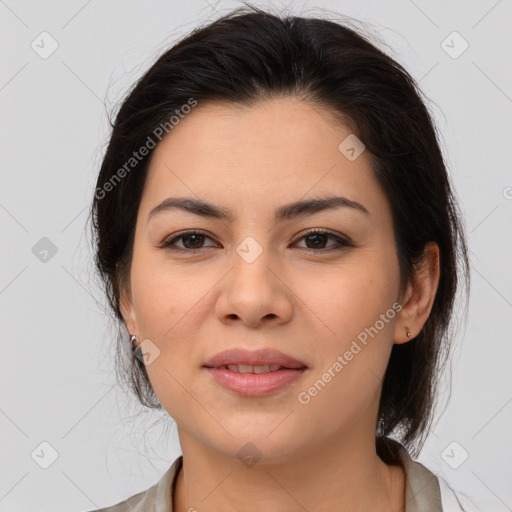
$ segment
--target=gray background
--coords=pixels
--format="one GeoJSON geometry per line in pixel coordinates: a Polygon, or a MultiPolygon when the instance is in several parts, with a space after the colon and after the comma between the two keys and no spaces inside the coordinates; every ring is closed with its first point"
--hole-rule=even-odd
{"type": "MultiPolygon", "coordinates": [[[[116,385],[113,369],[113,330],[100,305],[104,301],[96,285],[85,224],[97,173],[109,134],[107,112],[165,48],[194,27],[238,6],[239,2],[196,0],[157,2],[112,1],[22,2],[0,1],[0,140],[1,162],[0,215],[2,254],[0,297],[2,368],[0,375],[0,511],[79,511],[111,505],[154,484],[180,452],[175,425],[163,415],[149,412],[135,417],[142,409],[116,385]],[[58,44],[57,50],[45,59],[30,46],[34,40],[39,52],[51,50],[51,38],[38,35],[46,30],[58,44]],[[58,251],[41,261],[43,249],[49,245],[46,236],[58,251]],[[52,449],[58,457],[46,470],[40,466],[51,462],[52,449]]],[[[293,3],[288,12],[323,16],[325,8],[362,20],[392,48],[393,56],[409,70],[429,97],[466,222],[472,265],[472,290],[467,324],[460,309],[451,398],[420,456],[420,460],[487,511],[512,511],[512,445],[511,326],[512,299],[511,246],[512,195],[511,152],[512,75],[510,69],[512,1],[321,1],[293,3]],[[456,57],[466,40],[468,49],[456,57]]],[[[270,3],[254,1],[255,5],[268,7],[270,3]]]]}

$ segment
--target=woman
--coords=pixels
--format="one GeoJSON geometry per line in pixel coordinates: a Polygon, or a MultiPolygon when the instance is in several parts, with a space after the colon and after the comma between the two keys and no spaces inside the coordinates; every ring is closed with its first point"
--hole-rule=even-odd
{"type": "Polygon", "coordinates": [[[103,511],[281,511],[368,510],[413,512],[447,510],[449,500],[458,501],[438,477],[412,458],[418,454],[431,425],[439,373],[449,349],[448,329],[458,282],[469,275],[466,244],[460,217],[431,118],[412,77],[398,64],[349,27],[325,20],[276,16],[252,7],[234,12],[189,35],[161,56],[139,81],[119,109],[98,179],[92,211],[96,244],[96,262],[114,312],[125,331],[119,353],[131,347],[130,381],[142,405],[164,409],[177,423],[182,453],[155,486],[103,511]]]}

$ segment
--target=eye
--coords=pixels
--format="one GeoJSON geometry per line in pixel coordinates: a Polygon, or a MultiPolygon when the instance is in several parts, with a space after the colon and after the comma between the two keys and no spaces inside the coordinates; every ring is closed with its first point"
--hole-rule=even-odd
{"type": "Polygon", "coordinates": [[[309,239],[311,246],[308,246],[304,249],[316,252],[325,252],[331,250],[336,250],[342,247],[356,247],[353,243],[344,238],[329,231],[316,229],[313,229],[308,232],[299,239],[300,240],[305,239],[307,244],[309,239]],[[333,247],[325,248],[325,244],[328,239],[335,240],[339,245],[333,247]]]}
{"type": "Polygon", "coordinates": [[[205,239],[211,239],[210,237],[203,233],[199,231],[190,231],[179,234],[170,239],[163,242],[161,246],[170,250],[174,250],[188,252],[194,252],[199,250],[203,248],[201,246],[205,239]],[[176,241],[184,239],[183,248],[176,245],[176,241]]]}

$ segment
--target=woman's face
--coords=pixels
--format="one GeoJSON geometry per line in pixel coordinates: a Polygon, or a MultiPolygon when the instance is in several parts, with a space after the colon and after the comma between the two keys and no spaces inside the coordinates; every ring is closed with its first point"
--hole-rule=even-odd
{"type": "MultiPolygon", "coordinates": [[[[323,446],[374,438],[381,385],[395,337],[403,338],[403,324],[397,329],[399,277],[390,206],[372,173],[368,156],[348,129],[334,122],[325,110],[294,98],[280,98],[248,107],[220,104],[197,105],[155,149],[138,213],[131,271],[131,297],[125,296],[123,309],[128,329],[143,344],[150,381],[162,405],[178,425],[181,442],[195,443],[233,457],[251,450],[270,461],[291,460],[323,446]],[[220,384],[204,364],[219,352],[234,348],[252,350],[274,348],[305,364],[306,370],[280,372],[295,378],[274,391],[237,391],[220,384]],[[204,202],[229,213],[233,218],[218,218],[175,207],[164,208],[148,218],[150,211],[170,197],[204,202]],[[276,218],[286,204],[337,196],[359,203],[363,208],[340,205],[324,209],[292,208],[276,218]],[[307,234],[312,229],[332,232],[328,234],[307,234]],[[199,233],[179,238],[186,230],[199,233]],[[172,246],[165,248],[163,242],[175,240],[172,246]],[[344,238],[354,245],[343,245],[344,238]]],[[[234,375],[244,380],[260,377],[234,375]]]]}

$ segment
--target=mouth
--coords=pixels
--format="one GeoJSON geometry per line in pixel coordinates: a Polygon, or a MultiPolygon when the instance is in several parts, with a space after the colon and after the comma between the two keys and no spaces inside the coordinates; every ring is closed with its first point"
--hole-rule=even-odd
{"type": "Polygon", "coordinates": [[[294,369],[298,368],[289,368],[278,364],[264,365],[233,364],[227,365],[221,365],[214,368],[219,369],[228,370],[232,372],[238,373],[249,374],[260,374],[279,371],[279,370],[294,369]]]}
{"type": "Polygon", "coordinates": [[[240,373],[262,373],[278,371],[280,368],[291,369],[295,369],[308,368],[305,363],[287,354],[271,348],[252,350],[241,348],[233,348],[221,352],[217,354],[204,363],[204,367],[211,368],[221,368],[240,373]]]}
{"type": "Polygon", "coordinates": [[[266,349],[255,351],[250,351],[243,349],[232,349],[220,353],[209,360],[203,367],[213,377],[214,381],[235,394],[249,397],[266,396],[284,388],[300,377],[308,368],[303,362],[286,354],[272,349],[266,349]]]}

